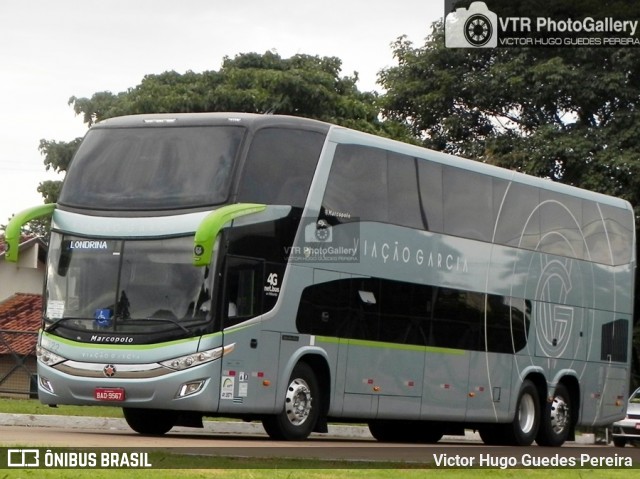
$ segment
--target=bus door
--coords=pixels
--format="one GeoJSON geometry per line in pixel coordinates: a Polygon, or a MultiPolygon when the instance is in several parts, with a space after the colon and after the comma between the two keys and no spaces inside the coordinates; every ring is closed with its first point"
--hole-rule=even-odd
{"type": "Polygon", "coordinates": [[[434,420],[461,419],[467,409],[471,351],[481,332],[478,318],[479,299],[472,293],[449,288],[431,287],[426,297],[428,321],[426,330],[427,340],[425,359],[424,390],[422,404],[422,418],[434,420]]]}
{"type": "MultiPolygon", "coordinates": [[[[273,307],[278,295],[271,294],[276,290],[267,284],[270,274],[272,283],[276,274],[270,264],[261,259],[228,255],[224,266],[221,314],[224,346],[233,349],[221,360],[220,405],[219,412],[238,412],[249,409],[253,411],[271,411],[275,402],[275,388],[263,388],[263,382],[269,379],[273,382],[277,378],[278,356],[277,348],[266,347],[270,340],[268,333],[263,331],[261,322],[249,322],[254,318],[273,307]]],[[[277,345],[277,340],[271,342],[277,345]]]]}
{"type": "Polygon", "coordinates": [[[382,418],[419,417],[424,373],[424,348],[419,345],[423,340],[418,317],[413,317],[411,304],[414,285],[392,281],[369,278],[351,280],[349,291],[348,310],[344,318],[344,337],[348,338],[342,347],[347,349],[346,360],[344,414],[352,417],[361,416],[382,418]]]}

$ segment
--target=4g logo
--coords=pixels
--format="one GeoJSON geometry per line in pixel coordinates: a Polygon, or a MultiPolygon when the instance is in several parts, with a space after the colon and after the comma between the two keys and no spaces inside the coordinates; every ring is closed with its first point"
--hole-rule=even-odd
{"type": "Polygon", "coordinates": [[[268,296],[278,296],[280,291],[278,273],[270,273],[266,279],[267,285],[264,286],[264,293],[268,296]]]}
{"type": "Polygon", "coordinates": [[[268,284],[273,287],[278,286],[278,277],[277,273],[271,273],[268,275],[267,282],[268,284]]]}

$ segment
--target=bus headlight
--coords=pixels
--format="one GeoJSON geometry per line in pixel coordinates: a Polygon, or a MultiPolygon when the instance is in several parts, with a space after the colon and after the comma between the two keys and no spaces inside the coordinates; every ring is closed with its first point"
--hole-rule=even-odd
{"type": "Polygon", "coordinates": [[[212,349],[191,354],[160,362],[160,364],[168,368],[178,371],[187,369],[201,365],[215,360],[220,358],[234,349],[235,344],[231,345],[212,349]]]}
{"type": "Polygon", "coordinates": [[[66,358],[60,356],[38,345],[36,348],[36,355],[38,360],[44,364],[48,366],[53,366],[62,362],[66,360],[66,358]]]}

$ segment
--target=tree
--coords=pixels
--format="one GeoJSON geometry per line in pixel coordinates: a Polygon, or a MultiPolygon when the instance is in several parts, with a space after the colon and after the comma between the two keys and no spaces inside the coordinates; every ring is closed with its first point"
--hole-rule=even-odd
{"type": "Polygon", "coordinates": [[[336,123],[360,129],[378,132],[380,124],[377,118],[377,94],[359,92],[356,86],[358,76],[340,76],[341,62],[338,58],[298,55],[285,59],[270,51],[262,55],[255,53],[241,54],[232,59],[225,57],[220,71],[208,71],[201,73],[188,72],[181,74],[172,71],[156,75],[146,75],[139,86],[116,95],[106,92],[96,93],[90,98],[71,98],[70,102],[77,114],[81,114],[88,125],[106,118],[127,114],[167,112],[195,112],[228,111],[298,115],[336,123]]]}
{"type": "Polygon", "coordinates": [[[625,198],[635,205],[640,205],[640,134],[640,84],[637,80],[640,73],[640,51],[634,48],[548,48],[448,49],[444,47],[443,24],[439,21],[423,46],[416,48],[404,38],[398,39],[393,47],[398,64],[381,72],[381,83],[387,90],[382,106],[385,117],[405,124],[426,146],[550,179],[625,198]]]}
{"type": "MultiPolygon", "coordinates": [[[[341,76],[341,60],[335,57],[322,57],[299,54],[285,60],[272,51],[261,54],[253,53],[241,54],[233,58],[225,57],[220,71],[190,72],[180,74],[173,71],[145,76],[139,85],[121,93],[99,92],[88,98],[71,97],[69,103],[77,114],[82,116],[87,126],[111,117],[132,114],[224,111],[283,114],[313,118],[368,132],[407,140],[411,140],[409,133],[398,123],[379,121],[378,94],[370,92],[360,92],[356,85],[359,75],[341,76]]],[[[62,173],[66,170],[80,142],[78,138],[68,143],[41,139],[40,148],[46,167],[62,173]]],[[[38,190],[48,202],[56,202],[61,182],[48,181],[40,184],[38,190]]]]}

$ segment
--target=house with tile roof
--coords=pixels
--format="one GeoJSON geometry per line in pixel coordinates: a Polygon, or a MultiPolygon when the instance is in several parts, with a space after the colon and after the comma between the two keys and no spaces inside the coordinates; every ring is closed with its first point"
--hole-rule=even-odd
{"type": "Polygon", "coordinates": [[[4,255],[6,248],[4,237],[0,237],[0,396],[21,398],[30,397],[37,393],[36,380],[36,363],[35,350],[38,330],[41,324],[42,292],[45,270],[47,246],[39,237],[23,236],[20,240],[20,258],[17,264],[4,261],[4,255]]]}
{"type": "Polygon", "coordinates": [[[17,293],[0,303],[0,395],[6,397],[13,397],[24,398],[31,397],[37,393],[36,380],[36,360],[35,351],[37,339],[37,332],[41,324],[42,295],[29,293],[17,293]]]}
{"type": "Polygon", "coordinates": [[[47,250],[47,245],[40,237],[27,235],[23,235],[20,239],[20,244],[19,248],[20,254],[18,262],[14,263],[8,262],[4,260],[6,249],[6,244],[4,236],[0,236],[0,302],[11,296],[16,292],[42,294],[47,250]]]}

